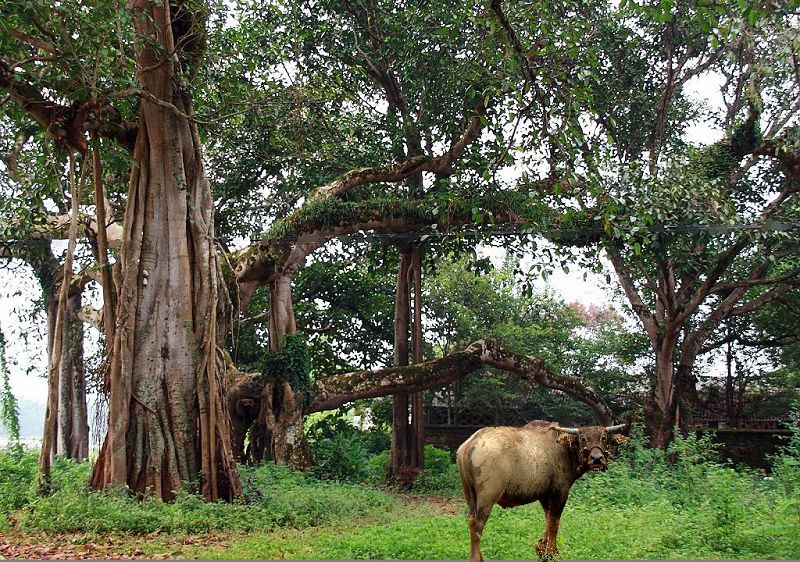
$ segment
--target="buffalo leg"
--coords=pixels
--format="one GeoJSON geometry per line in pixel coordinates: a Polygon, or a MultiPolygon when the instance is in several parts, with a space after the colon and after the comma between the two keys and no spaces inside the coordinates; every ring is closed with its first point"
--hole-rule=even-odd
{"type": "Polygon", "coordinates": [[[478,501],[474,511],[470,510],[469,517],[470,543],[470,562],[485,562],[480,550],[480,542],[484,528],[492,509],[494,502],[488,503],[478,501]]]}
{"type": "Polygon", "coordinates": [[[543,508],[545,514],[546,524],[545,532],[536,549],[537,553],[540,558],[546,558],[558,556],[559,553],[556,540],[561,516],[566,502],[548,498],[542,498],[540,502],[543,508]]]}

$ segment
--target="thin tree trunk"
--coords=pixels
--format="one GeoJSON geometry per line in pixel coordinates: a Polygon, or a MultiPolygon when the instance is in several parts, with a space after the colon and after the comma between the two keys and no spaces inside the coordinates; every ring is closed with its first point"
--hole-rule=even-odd
{"type": "MultiPolygon", "coordinates": [[[[422,273],[421,246],[416,246],[412,252],[411,259],[410,271],[413,282],[413,307],[411,336],[412,360],[413,365],[423,362],[422,309],[422,273]]],[[[424,468],[424,415],[423,392],[419,391],[411,395],[411,403],[410,452],[410,466],[417,468],[424,468]]]]}
{"type": "MultiPolygon", "coordinates": [[[[404,249],[400,255],[400,260],[396,282],[394,322],[394,367],[408,366],[409,362],[409,339],[408,334],[410,325],[408,274],[411,261],[411,253],[404,249]]],[[[393,403],[392,434],[389,463],[387,469],[387,476],[390,481],[398,480],[403,477],[403,468],[411,465],[410,453],[411,437],[409,414],[409,396],[405,394],[397,394],[392,397],[393,403]]]]}
{"type": "Polygon", "coordinates": [[[135,0],[132,4],[138,43],[138,82],[149,95],[140,101],[140,117],[130,181],[120,262],[122,279],[117,303],[117,322],[109,365],[109,431],[92,475],[93,488],[127,485],[132,491],[170,500],[185,482],[199,481],[202,495],[211,500],[236,498],[242,491],[233,459],[224,377],[225,367],[217,348],[223,344],[227,300],[214,244],[213,203],[210,186],[204,172],[197,128],[187,117],[193,114],[190,94],[179,85],[177,58],[183,47],[196,44],[194,35],[203,24],[192,20],[194,7],[184,3],[135,0]],[[182,23],[172,26],[172,10],[182,11],[182,23]]]}
{"type": "Polygon", "coordinates": [[[108,258],[108,241],[106,228],[107,222],[105,203],[105,195],[103,186],[101,161],[97,137],[93,135],[94,146],[92,150],[94,198],[96,211],[97,233],[97,265],[101,272],[103,301],[103,328],[106,344],[106,353],[110,352],[115,324],[115,314],[116,298],[114,287],[112,270],[108,258]]]}
{"type": "Polygon", "coordinates": [[[89,431],[87,409],[85,374],[83,355],[83,323],[76,317],[82,306],[81,291],[72,289],[67,301],[66,322],[59,372],[58,437],[56,441],[56,452],[70,459],[85,460],[88,456],[89,431]]]}
{"type": "MultiPolygon", "coordinates": [[[[313,465],[310,450],[305,439],[303,426],[306,397],[301,390],[292,388],[290,381],[275,379],[275,374],[265,373],[268,378],[272,377],[262,390],[259,411],[252,433],[251,458],[257,462],[272,460],[278,464],[284,464],[298,470],[304,470],[313,465]]],[[[282,353],[286,337],[296,334],[297,330],[292,301],[292,278],[290,272],[284,271],[274,279],[271,285],[269,347],[271,353],[282,353]]]]}
{"type": "MultiPolygon", "coordinates": [[[[54,456],[58,449],[58,417],[59,385],[61,381],[60,369],[62,361],[67,320],[67,303],[72,277],[73,258],[76,244],[79,206],[82,186],[75,182],[75,156],[69,153],[69,179],[71,198],[71,216],[66,257],[63,267],[57,302],[55,309],[52,338],[48,360],[48,394],[43,435],[39,458],[39,477],[37,488],[39,493],[49,493],[51,481],[51,468],[54,456]]],[[[85,166],[81,175],[81,185],[83,181],[85,166]]]]}

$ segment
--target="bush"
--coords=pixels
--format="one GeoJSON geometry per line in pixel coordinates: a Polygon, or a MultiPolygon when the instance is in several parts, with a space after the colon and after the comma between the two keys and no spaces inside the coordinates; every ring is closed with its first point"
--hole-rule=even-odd
{"type": "Polygon", "coordinates": [[[374,485],[386,484],[386,482],[390,452],[389,450],[385,450],[370,457],[366,463],[365,482],[374,485]]]}
{"type": "Polygon", "coordinates": [[[461,493],[460,477],[456,466],[452,461],[450,452],[427,444],[424,449],[424,462],[425,470],[418,475],[414,481],[412,488],[414,492],[449,495],[456,495],[461,493]]]}
{"type": "Polygon", "coordinates": [[[375,428],[365,431],[355,426],[349,418],[349,413],[341,409],[335,413],[319,416],[307,427],[307,434],[315,464],[311,473],[321,479],[349,482],[362,482],[372,478],[368,463],[369,456],[388,449],[390,445],[390,438],[386,432],[375,428]]]}
{"type": "Polygon", "coordinates": [[[319,478],[339,481],[362,482],[366,478],[367,470],[368,453],[361,440],[357,435],[338,434],[333,437],[319,440],[312,445],[312,449],[315,465],[311,470],[314,475],[319,478]]]}
{"type": "Polygon", "coordinates": [[[33,496],[33,484],[36,478],[38,463],[38,455],[33,451],[21,451],[10,448],[0,448],[0,513],[4,516],[30,502],[33,496]]]}

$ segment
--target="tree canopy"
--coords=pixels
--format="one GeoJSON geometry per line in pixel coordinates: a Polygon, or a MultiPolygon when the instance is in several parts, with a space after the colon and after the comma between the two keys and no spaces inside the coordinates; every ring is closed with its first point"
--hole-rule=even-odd
{"type": "MultiPolygon", "coordinates": [[[[90,281],[101,286],[106,350],[102,379],[110,400],[109,433],[92,481],[96,487],[122,484],[169,499],[185,480],[199,479],[205,496],[233,498],[241,491],[232,458],[241,453],[249,424],[255,457],[304,466],[311,462],[302,437],[304,413],[357,398],[433,388],[486,364],[579,397],[603,420],[617,416],[602,393],[648,385],[648,414],[657,445],[665,446],[676,424],[691,411],[695,361],[719,341],[722,324],[743,317],[775,330],[770,311],[791,310],[797,295],[797,241],[800,164],[797,2],[552,1],[543,3],[359,0],[280,2],[176,0],[43,1],[9,0],[0,9],[0,156],[0,257],[25,259],[50,297],[50,400],[45,435],[55,434],[59,382],[70,354],[70,304],[90,281]],[[531,276],[558,261],[596,268],[606,256],[650,345],[654,375],[643,384],[610,365],[595,339],[572,340],[581,321],[607,323],[596,333],[624,355],[617,320],[496,292],[491,280],[440,277],[436,288],[422,293],[422,249],[427,271],[491,238],[532,259],[531,276]],[[431,335],[462,346],[449,355],[413,353],[418,366],[388,365],[400,331],[409,332],[409,305],[431,312],[431,335]],[[545,334],[520,311],[555,310],[564,324],[545,334]],[[701,123],[715,127],[714,142],[696,142],[690,132],[701,123]],[[71,238],[64,262],[53,251],[53,240],[71,238]],[[408,266],[408,279],[388,273],[408,266]],[[584,372],[585,381],[558,373],[584,372]],[[697,94],[717,87],[719,97],[697,94]]],[[[41,462],[47,473],[51,445],[46,438],[41,462]]]]}

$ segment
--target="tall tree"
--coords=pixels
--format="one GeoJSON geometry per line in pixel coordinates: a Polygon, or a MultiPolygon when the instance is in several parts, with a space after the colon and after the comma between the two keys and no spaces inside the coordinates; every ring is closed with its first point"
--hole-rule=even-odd
{"type": "Polygon", "coordinates": [[[670,441],[674,426],[691,413],[696,358],[712,338],[713,331],[727,319],[747,314],[797,289],[797,239],[786,230],[796,229],[798,169],[797,131],[791,124],[797,118],[797,100],[785,93],[799,88],[794,67],[797,27],[788,4],[765,7],[731,4],[711,9],[701,4],[668,2],[656,6],[630,3],[620,8],[618,22],[605,24],[600,31],[600,43],[615,46],[618,56],[601,61],[607,72],[609,95],[596,97],[584,123],[574,123],[584,141],[573,145],[562,162],[585,171],[578,174],[590,187],[561,196],[569,209],[577,204],[583,214],[584,241],[597,241],[613,266],[629,303],[650,341],[655,365],[648,410],[654,445],[664,447],[670,441]],[[725,139],[709,146],[688,147],[684,132],[701,115],[687,93],[687,84],[703,75],[709,81],[715,72],[725,77],[721,90],[723,107],[712,117],[722,130],[725,139]],[[638,98],[632,105],[630,91],[638,98]]]}
{"type": "Polygon", "coordinates": [[[91,480],[95,487],[126,484],[135,491],[170,499],[185,481],[200,480],[202,494],[210,499],[237,497],[241,489],[233,460],[222,364],[217,349],[224,341],[228,303],[215,247],[213,207],[210,185],[205,175],[190,88],[204,54],[204,6],[195,2],[156,2],[140,0],[131,5],[135,32],[138,86],[143,94],[139,107],[139,123],[133,154],[135,163],[131,174],[120,257],[121,271],[116,327],[109,366],[109,431],[91,480]]]}

